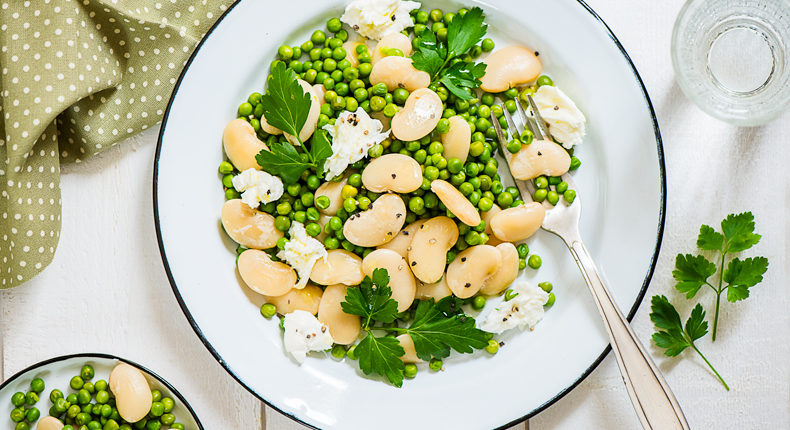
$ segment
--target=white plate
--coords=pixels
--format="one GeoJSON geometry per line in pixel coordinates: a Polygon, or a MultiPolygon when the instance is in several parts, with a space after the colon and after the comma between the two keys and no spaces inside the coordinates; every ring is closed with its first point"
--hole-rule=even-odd
{"type": "MultiPolygon", "coordinates": [[[[13,407],[8,399],[16,392],[27,392],[30,388],[30,383],[34,378],[41,377],[45,383],[45,391],[39,394],[40,400],[35,406],[40,410],[42,418],[49,415],[49,409],[52,405],[49,399],[49,394],[52,390],[57,388],[67,395],[73,391],[69,386],[71,378],[80,374],[81,366],[88,364],[94,367],[95,373],[94,381],[101,379],[108,380],[111,371],[120,362],[124,362],[141,370],[145,375],[151,388],[160,390],[165,397],[169,397],[175,399],[175,406],[172,412],[176,417],[176,422],[180,422],[189,430],[202,430],[203,427],[193,410],[186,400],[177,390],[161,377],[147,369],[133,362],[107,354],[73,354],[52,358],[35,364],[19,372],[0,385],[0,418],[6,423],[11,423],[9,416],[13,407]]],[[[6,428],[4,423],[1,427],[6,428]]]]}
{"type": "MultiPolygon", "coordinates": [[[[234,269],[235,246],[220,229],[219,212],[224,199],[216,169],[222,158],[221,133],[249,92],[262,90],[268,66],[282,41],[298,44],[330,17],[341,14],[344,0],[291,0],[278,2],[242,1],[228,11],[201,43],[177,84],[161,129],[154,171],[154,205],[161,251],[171,284],[185,314],[208,349],[234,378],[271,406],[308,425],[323,428],[490,428],[515,423],[539,412],[577,385],[608,353],[608,341],[599,316],[574,263],[559,239],[542,231],[528,241],[530,249],[542,256],[544,264],[537,274],[528,268],[525,276],[533,282],[552,280],[558,300],[534,331],[507,337],[505,346],[493,357],[484,353],[447,359],[444,372],[430,373],[426,369],[399,389],[361,375],[356,364],[311,357],[300,367],[284,353],[277,319],[265,320],[257,310],[263,299],[243,288],[234,269]]],[[[581,232],[621,307],[632,317],[643,296],[654,266],[662,234],[665,199],[664,168],[660,136],[648,96],[630,60],[608,28],[584,3],[576,0],[494,0],[477,3],[485,9],[490,33],[501,46],[517,40],[538,50],[548,75],[577,102],[588,118],[588,136],[577,152],[583,163],[575,178],[583,208],[581,232]]],[[[425,8],[459,9],[460,5],[447,0],[426,3],[425,8]]]]}

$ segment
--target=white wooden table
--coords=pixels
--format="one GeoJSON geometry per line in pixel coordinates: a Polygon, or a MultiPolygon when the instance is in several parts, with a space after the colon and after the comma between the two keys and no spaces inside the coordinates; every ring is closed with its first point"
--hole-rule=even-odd
{"type": "MultiPolygon", "coordinates": [[[[647,85],[661,123],[668,171],[668,215],[660,260],[647,297],[658,293],[669,294],[676,303],[691,304],[674,293],[671,272],[677,252],[691,252],[700,223],[717,224],[727,213],[753,210],[763,239],[755,251],[767,256],[771,264],[765,281],[754,290],[751,298],[736,305],[725,304],[721,316],[720,339],[712,345],[707,338],[701,346],[733,389],[726,393],[697,357],[685,351],[681,359],[664,359],[656,348],[650,347],[676,394],[693,428],[740,429],[790,428],[790,323],[787,258],[789,252],[787,211],[790,206],[789,150],[790,114],[760,129],[738,129],[707,117],[684,97],[674,80],[668,52],[673,19],[683,2],[589,0],[589,4],[607,21],[631,55],[647,85]]],[[[49,357],[73,352],[100,351],[117,354],[147,365],[179,388],[199,413],[207,429],[259,429],[264,415],[267,429],[301,429],[271,409],[263,415],[260,402],[229,377],[198,340],[178,306],[165,276],[155,238],[152,210],[152,163],[157,130],[150,130],[84,163],[63,168],[63,225],[60,243],[53,264],[34,280],[15,290],[0,292],[0,330],[4,368],[0,376],[7,377],[30,364],[49,357]]],[[[553,406],[529,421],[532,430],[594,428],[635,429],[638,425],[611,354],[581,385],[553,406]]],[[[653,330],[646,302],[636,315],[633,327],[646,344],[653,330]]]]}

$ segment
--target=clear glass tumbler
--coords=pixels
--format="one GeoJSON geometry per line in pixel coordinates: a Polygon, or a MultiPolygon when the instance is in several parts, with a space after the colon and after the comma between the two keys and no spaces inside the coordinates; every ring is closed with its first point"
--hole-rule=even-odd
{"type": "Polygon", "coordinates": [[[788,49],[790,42],[790,0],[688,0],[681,10],[675,24],[672,37],[672,59],[677,81],[683,92],[703,110],[714,117],[738,126],[752,126],[764,124],[777,117],[790,103],[790,59],[788,49]]]}

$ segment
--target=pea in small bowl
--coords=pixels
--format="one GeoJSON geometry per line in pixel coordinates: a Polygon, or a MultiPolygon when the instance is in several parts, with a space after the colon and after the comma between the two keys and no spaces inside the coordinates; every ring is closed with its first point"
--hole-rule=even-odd
{"type": "MultiPolygon", "coordinates": [[[[55,389],[62,391],[64,396],[75,391],[70,386],[71,379],[80,374],[83,366],[90,365],[94,371],[93,381],[108,380],[110,374],[117,364],[126,363],[142,372],[152,390],[159,390],[163,398],[168,397],[174,400],[174,406],[171,412],[175,417],[177,422],[183,424],[185,430],[203,430],[204,428],[196,414],[185,398],[173,386],[160,376],[139,364],[113,355],[98,353],[82,353],[54,357],[32,365],[16,373],[0,385],[0,423],[0,428],[13,429],[16,425],[11,419],[11,412],[15,408],[11,400],[15,393],[27,393],[31,391],[31,382],[40,377],[44,384],[43,391],[37,394],[39,398],[35,405],[28,405],[27,408],[34,407],[40,411],[40,417],[29,424],[29,428],[35,429],[42,418],[49,416],[49,411],[53,404],[50,400],[50,393],[55,389]]],[[[34,387],[38,391],[41,387],[34,387]]],[[[38,386],[41,382],[36,380],[38,386]]]]}

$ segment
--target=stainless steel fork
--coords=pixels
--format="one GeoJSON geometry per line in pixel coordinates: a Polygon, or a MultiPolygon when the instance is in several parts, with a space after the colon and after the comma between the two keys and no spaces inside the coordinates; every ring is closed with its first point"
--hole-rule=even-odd
{"type": "MultiPolygon", "coordinates": [[[[599,310],[610,339],[611,345],[629,395],[643,428],[653,430],[690,429],[686,419],[674,395],[661,374],[634,333],[628,322],[613,299],[580,235],[578,227],[581,210],[580,199],[576,199],[570,204],[562,198],[554,207],[546,202],[547,212],[541,228],[560,237],[568,247],[588,287],[599,310]]],[[[525,127],[529,128],[537,139],[551,139],[546,125],[530,95],[529,100],[532,117],[527,116],[520,102],[516,101],[517,108],[525,127]]],[[[503,157],[510,167],[505,146],[507,142],[498,120],[492,112],[491,120],[496,131],[503,157]]],[[[514,180],[525,202],[533,199],[528,187],[532,187],[531,181],[514,180]]],[[[520,134],[509,112],[502,106],[509,129],[520,134]]],[[[574,188],[571,176],[566,173],[561,178],[574,188]]]]}

